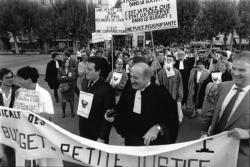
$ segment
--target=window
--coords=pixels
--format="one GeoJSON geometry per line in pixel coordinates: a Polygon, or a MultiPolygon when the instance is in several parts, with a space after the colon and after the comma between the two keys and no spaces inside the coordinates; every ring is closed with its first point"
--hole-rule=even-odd
{"type": "Polygon", "coordinates": [[[221,39],[218,37],[216,37],[215,40],[217,40],[217,41],[221,39]]]}
{"type": "Polygon", "coordinates": [[[139,36],[137,37],[138,41],[137,39],[138,44],[137,42],[138,46],[139,47],[143,47],[143,45],[144,39],[143,41],[144,37],[143,36],[139,36]]]}
{"type": "Polygon", "coordinates": [[[98,0],[98,4],[101,4],[101,0],[98,0]]]}

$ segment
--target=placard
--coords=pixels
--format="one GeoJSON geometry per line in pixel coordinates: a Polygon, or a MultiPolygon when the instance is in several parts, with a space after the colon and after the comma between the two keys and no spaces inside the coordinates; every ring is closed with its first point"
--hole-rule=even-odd
{"type": "Polygon", "coordinates": [[[95,8],[95,20],[96,32],[99,33],[104,33],[121,34],[125,34],[124,20],[122,16],[122,13],[121,8],[110,8],[112,9],[106,8],[95,8]]]}
{"type": "Polygon", "coordinates": [[[150,31],[164,29],[178,28],[177,13],[176,0],[123,0],[123,4],[122,5],[121,4],[124,21],[125,29],[127,33],[131,32],[150,31]]]}
{"type": "Polygon", "coordinates": [[[23,88],[21,88],[17,90],[16,94],[16,98],[14,104],[14,108],[25,110],[27,110],[31,111],[35,113],[39,113],[40,112],[39,107],[39,93],[37,91],[23,88]]]}
{"type": "Polygon", "coordinates": [[[92,105],[94,95],[90,93],[85,93],[87,92],[80,91],[79,100],[78,105],[77,114],[83,117],[88,118],[89,116],[92,105]]]}

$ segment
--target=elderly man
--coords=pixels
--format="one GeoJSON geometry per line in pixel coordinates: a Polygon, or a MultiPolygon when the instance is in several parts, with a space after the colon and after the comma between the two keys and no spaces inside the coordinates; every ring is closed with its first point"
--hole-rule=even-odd
{"type": "MultiPolygon", "coordinates": [[[[250,85],[250,52],[243,52],[235,57],[232,64],[232,72],[233,81],[223,82],[215,86],[217,89],[217,96],[214,97],[214,107],[213,111],[206,112],[204,107],[203,109],[202,122],[202,133],[207,132],[210,125],[211,127],[209,133],[210,135],[214,135],[220,133],[224,131],[229,131],[228,135],[240,140],[240,144],[238,158],[237,167],[249,167],[250,161],[250,102],[250,91],[249,93],[250,85]]],[[[209,102],[207,100],[211,102],[211,98],[210,100],[206,98],[204,102],[204,105],[209,102]]],[[[214,88],[209,90],[214,90],[214,88]]]]}
{"type": "Polygon", "coordinates": [[[105,113],[105,118],[110,121],[114,121],[114,125],[116,129],[125,139],[125,145],[135,146],[150,145],[156,145],[174,143],[177,137],[178,131],[178,121],[177,108],[176,104],[168,92],[162,89],[156,85],[151,83],[150,80],[153,73],[148,65],[144,63],[138,63],[133,65],[130,72],[131,78],[131,83],[132,87],[124,91],[115,109],[117,116],[115,117],[106,117],[109,115],[105,113]]]}

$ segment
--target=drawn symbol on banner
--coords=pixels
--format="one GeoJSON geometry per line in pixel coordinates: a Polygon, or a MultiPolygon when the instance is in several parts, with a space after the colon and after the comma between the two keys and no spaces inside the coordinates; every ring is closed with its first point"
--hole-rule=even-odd
{"type": "Polygon", "coordinates": [[[83,99],[81,102],[82,102],[82,107],[85,108],[87,107],[88,103],[88,102],[83,99]]]}
{"type": "Polygon", "coordinates": [[[117,81],[119,78],[118,77],[114,77],[114,81],[117,81]]]}
{"type": "Polygon", "coordinates": [[[51,147],[51,150],[55,151],[57,150],[53,147],[51,147]]]}
{"type": "Polygon", "coordinates": [[[203,148],[200,149],[202,150],[196,150],[196,152],[200,152],[200,153],[204,152],[209,153],[214,153],[214,151],[208,149],[206,145],[207,140],[214,140],[211,138],[209,139],[203,140],[203,148]]]}

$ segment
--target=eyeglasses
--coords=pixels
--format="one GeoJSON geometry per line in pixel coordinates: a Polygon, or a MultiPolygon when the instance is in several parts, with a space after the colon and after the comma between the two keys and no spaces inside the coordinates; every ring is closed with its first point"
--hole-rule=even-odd
{"type": "Polygon", "coordinates": [[[13,79],[13,76],[7,76],[2,79],[13,79]]]}

